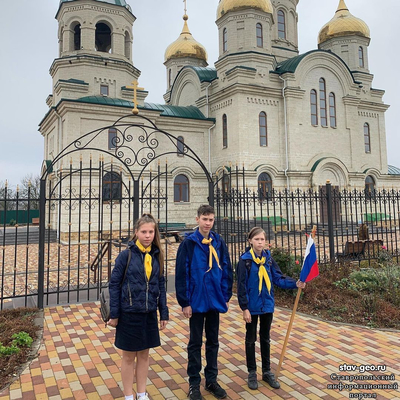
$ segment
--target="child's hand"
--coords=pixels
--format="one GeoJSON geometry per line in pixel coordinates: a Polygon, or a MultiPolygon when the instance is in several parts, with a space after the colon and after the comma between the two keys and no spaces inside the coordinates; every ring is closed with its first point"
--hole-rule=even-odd
{"type": "Polygon", "coordinates": [[[302,288],[303,290],[306,286],[306,283],[299,280],[296,282],[296,286],[299,288],[302,288]]]}
{"type": "Polygon", "coordinates": [[[183,313],[186,318],[191,318],[192,314],[192,310],[191,306],[188,306],[183,308],[183,313]]]}
{"type": "Polygon", "coordinates": [[[107,326],[113,327],[115,328],[118,324],[118,318],[114,318],[116,319],[111,319],[107,322],[107,326]]]}
{"type": "Polygon", "coordinates": [[[247,309],[243,311],[243,318],[246,323],[251,323],[251,315],[248,309],[247,309]]]}
{"type": "Polygon", "coordinates": [[[160,330],[161,330],[165,329],[168,323],[168,321],[166,320],[161,320],[160,323],[160,330]]]}

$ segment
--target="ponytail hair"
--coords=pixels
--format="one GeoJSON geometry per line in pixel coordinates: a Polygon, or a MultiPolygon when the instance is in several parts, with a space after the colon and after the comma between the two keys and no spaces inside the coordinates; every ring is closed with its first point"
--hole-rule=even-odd
{"type": "Polygon", "coordinates": [[[265,237],[266,241],[267,240],[267,236],[265,232],[261,227],[256,227],[255,225],[250,231],[248,235],[248,240],[252,239],[255,236],[261,233],[263,233],[265,237]]]}
{"type": "Polygon", "coordinates": [[[154,224],[154,236],[152,244],[156,246],[159,250],[158,260],[160,267],[160,276],[164,274],[164,253],[161,246],[161,241],[159,229],[158,224],[156,220],[152,215],[148,213],[144,213],[135,223],[134,228],[134,234],[131,240],[136,242],[137,238],[136,231],[139,230],[140,226],[146,223],[150,223],[154,224]]]}

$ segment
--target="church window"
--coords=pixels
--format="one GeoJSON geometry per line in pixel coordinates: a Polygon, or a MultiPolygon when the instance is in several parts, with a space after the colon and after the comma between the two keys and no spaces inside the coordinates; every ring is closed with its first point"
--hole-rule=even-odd
{"type": "Polygon", "coordinates": [[[102,194],[103,202],[121,201],[122,193],[122,182],[121,175],[115,172],[107,172],[103,177],[102,194]]]}
{"type": "Polygon", "coordinates": [[[326,85],[325,81],[322,77],[319,82],[320,94],[320,114],[321,124],[324,128],[328,126],[327,119],[327,114],[326,93],[326,85]]]}
{"type": "Polygon", "coordinates": [[[317,98],[317,94],[316,90],[312,89],[310,93],[310,97],[311,113],[311,124],[315,126],[319,125],[318,124],[318,115],[317,98]]]}
{"type": "Polygon", "coordinates": [[[110,150],[114,150],[117,146],[117,129],[113,128],[110,128],[108,132],[108,149],[110,150]]]}
{"type": "Polygon", "coordinates": [[[227,148],[228,144],[228,134],[227,121],[227,117],[225,113],[222,118],[223,134],[223,148],[227,148]]]}
{"type": "Polygon", "coordinates": [[[108,96],[109,94],[109,89],[108,85],[101,84],[100,87],[100,94],[103,96],[108,96]]]}
{"type": "Polygon", "coordinates": [[[73,30],[74,30],[74,39],[73,50],[80,50],[81,48],[81,26],[78,22],[78,24],[76,24],[73,30]]]}
{"type": "Polygon", "coordinates": [[[109,26],[107,24],[103,23],[97,23],[96,25],[95,38],[95,45],[96,51],[110,53],[111,51],[111,43],[112,45],[111,36],[111,30],[109,26]]]}
{"type": "Polygon", "coordinates": [[[185,175],[181,174],[177,175],[174,181],[174,202],[189,202],[189,180],[185,175]]]}
{"type": "Polygon", "coordinates": [[[362,47],[360,45],[359,50],[359,66],[363,68],[364,68],[364,52],[362,47]]]}
{"type": "Polygon", "coordinates": [[[257,23],[256,25],[256,29],[257,47],[263,48],[263,29],[261,23],[257,23]]]}
{"type": "Polygon", "coordinates": [[[336,102],[334,93],[331,92],[329,95],[329,102],[330,120],[330,125],[332,128],[336,128],[337,127],[336,114],[336,102]]]}
{"type": "Polygon", "coordinates": [[[228,174],[224,173],[221,181],[222,183],[222,189],[223,193],[228,193],[226,192],[230,191],[231,186],[230,177],[228,174]]]}
{"type": "Polygon", "coordinates": [[[262,201],[266,200],[271,196],[272,190],[272,181],[271,176],[267,173],[264,172],[259,175],[258,180],[258,191],[259,199],[262,201]]]}
{"type": "Polygon", "coordinates": [[[226,52],[227,50],[227,30],[225,27],[223,30],[223,52],[226,52]]]}
{"type": "Polygon", "coordinates": [[[373,177],[369,175],[368,175],[365,180],[365,191],[370,194],[375,190],[375,182],[373,177]]]}
{"type": "Polygon", "coordinates": [[[131,41],[130,36],[128,31],[126,31],[125,34],[125,57],[128,59],[132,58],[131,57],[131,41]]]}
{"type": "Polygon", "coordinates": [[[178,156],[184,156],[185,148],[184,142],[184,138],[181,136],[179,136],[177,142],[177,152],[178,156]]]}
{"type": "Polygon", "coordinates": [[[172,85],[172,69],[169,69],[168,74],[168,87],[170,88],[172,85]]]}
{"type": "Polygon", "coordinates": [[[260,142],[260,146],[266,146],[268,145],[267,136],[267,116],[265,112],[261,112],[259,115],[259,130],[260,142]]]}
{"type": "Polygon", "coordinates": [[[370,153],[371,151],[370,130],[370,127],[368,123],[365,123],[364,126],[364,139],[365,151],[366,153],[370,153]]]}
{"type": "Polygon", "coordinates": [[[277,12],[278,20],[278,37],[284,39],[286,39],[286,28],[285,15],[284,11],[280,10],[277,12]]]}

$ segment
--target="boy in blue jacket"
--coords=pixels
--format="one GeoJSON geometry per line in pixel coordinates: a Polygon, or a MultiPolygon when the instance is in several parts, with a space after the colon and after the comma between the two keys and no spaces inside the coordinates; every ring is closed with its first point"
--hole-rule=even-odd
{"type": "Polygon", "coordinates": [[[269,250],[264,249],[266,242],[266,234],[262,228],[255,227],[250,230],[248,238],[250,246],[240,258],[237,270],[237,285],[239,305],[243,312],[243,318],[246,323],[246,333],[245,344],[246,360],[248,371],[248,387],[253,390],[258,389],[256,360],[255,353],[255,345],[258,319],[260,319],[260,340],[263,380],[273,388],[277,389],[281,387],[271,371],[270,358],[270,330],[272,322],[274,309],[274,297],[273,284],[284,289],[304,288],[306,284],[283,275],[279,267],[272,257],[269,250]]]}
{"type": "Polygon", "coordinates": [[[227,396],[226,392],[217,382],[218,367],[217,360],[219,345],[219,314],[228,312],[228,303],[232,295],[233,274],[227,247],[222,238],[216,233],[210,230],[214,224],[215,212],[212,206],[203,205],[198,209],[196,220],[198,224],[196,231],[188,235],[179,247],[176,260],[176,293],[178,302],[182,308],[184,316],[189,319],[190,335],[188,346],[188,364],[187,371],[189,379],[189,400],[199,400],[203,399],[200,391],[201,353],[203,330],[205,326],[206,344],[206,360],[207,364],[204,371],[206,383],[205,388],[217,398],[223,399],[227,396]]]}

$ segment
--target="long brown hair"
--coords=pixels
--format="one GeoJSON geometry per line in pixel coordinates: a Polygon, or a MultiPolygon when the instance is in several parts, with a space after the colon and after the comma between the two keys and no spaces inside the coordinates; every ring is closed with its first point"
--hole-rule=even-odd
{"type": "Polygon", "coordinates": [[[261,233],[263,233],[265,237],[266,241],[267,240],[267,236],[264,230],[260,227],[253,227],[250,231],[248,235],[248,240],[250,240],[255,236],[261,233]]]}
{"type": "Polygon", "coordinates": [[[161,244],[161,240],[159,230],[158,223],[152,215],[148,213],[144,213],[136,222],[134,226],[134,230],[135,232],[131,240],[135,242],[137,241],[136,231],[139,230],[140,226],[146,223],[150,223],[154,224],[154,231],[155,229],[152,245],[154,244],[159,250],[158,260],[160,267],[160,275],[164,274],[164,255],[161,244]]]}

